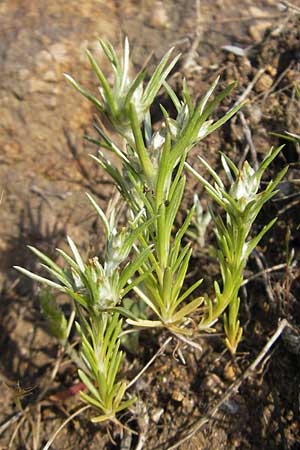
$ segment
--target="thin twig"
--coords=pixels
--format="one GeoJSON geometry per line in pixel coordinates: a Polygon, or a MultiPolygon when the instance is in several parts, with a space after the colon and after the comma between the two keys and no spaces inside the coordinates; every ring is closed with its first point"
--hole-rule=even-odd
{"type": "Polygon", "coordinates": [[[166,340],[159,349],[148,362],[143,368],[136,376],[136,377],[132,379],[130,383],[128,384],[127,389],[128,389],[134,385],[138,380],[145,372],[149,367],[157,358],[159,356],[163,353],[163,351],[172,340],[174,338],[170,336],[166,340]]]}
{"type": "Polygon", "coordinates": [[[77,416],[91,407],[90,405],[86,405],[77,411],[67,418],[55,432],[50,439],[43,448],[42,450],[48,450],[56,438],[57,436],[64,427],[77,416]]]}
{"type": "MultiPolygon", "coordinates": [[[[263,91],[262,105],[263,105],[269,95],[276,90],[277,86],[279,85],[282,80],[286,75],[291,68],[292,64],[291,62],[286,69],[280,74],[276,80],[272,85],[271,88],[264,92],[263,91]]],[[[259,97],[260,96],[257,96],[257,100],[259,97]]]]}
{"type": "Polygon", "coordinates": [[[289,324],[287,320],[283,318],[279,323],[276,331],[263,348],[257,357],[252,363],[246,370],[239,379],[234,382],[226,391],[225,393],[216,405],[208,411],[206,415],[197,421],[196,422],[192,430],[188,433],[174,445],[170,446],[167,450],[172,450],[176,449],[181,445],[193,437],[193,435],[199,431],[212,417],[214,417],[220,408],[222,406],[226,403],[233,394],[237,392],[241,385],[254,371],[266,356],[272,347],[281,335],[284,330],[289,324]]]}
{"type": "Polygon", "coordinates": [[[281,209],[278,211],[277,216],[279,216],[283,214],[288,210],[292,208],[300,203],[300,200],[298,199],[296,199],[286,205],[281,209]]]}
{"type": "Polygon", "coordinates": [[[30,424],[32,431],[32,446],[33,450],[39,450],[40,447],[39,442],[40,444],[40,438],[41,418],[41,405],[42,404],[38,403],[36,409],[36,413],[34,417],[28,416],[28,420],[30,424]]]}
{"type": "Polygon", "coordinates": [[[11,417],[0,426],[0,436],[2,435],[4,431],[14,423],[21,417],[24,415],[24,411],[19,411],[11,417]]]}
{"type": "Polygon", "coordinates": [[[247,87],[243,92],[238,98],[235,103],[234,102],[233,108],[235,107],[246,100],[257,82],[261,76],[262,76],[266,69],[264,68],[262,68],[258,70],[253,79],[247,86],[247,87]]]}
{"type": "Polygon", "coordinates": [[[193,341],[182,335],[181,335],[174,333],[173,333],[176,337],[177,339],[198,350],[203,351],[203,349],[201,345],[193,341]]]}
{"type": "Polygon", "coordinates": [[[285,263],[280,263],[282,264],[275,265],[269,268],[263,270],[255,274],[244,280],[241,286],[245,286],[246,285],[251,281],[265,274],[269,273],[283,269],[287,267],[287,264],[285,263]]]}
{"type": "Polygon", "coordinates": [[[283,5],[294,12],[295,13],[300,14],[300,8],[292,3],[284,0],[281,0],[280,3],[281,4],[283,5]]]}
{"type": "Polygon", "coordinates": [[[41,418],[42,420],[41,413],[41,404],[38,404],[37,409],[38,409],[37,420],[36,433],[35,438],[36,450],[38,450],[40,446],[40,441],[41,423],[41,418]]]}
{"type": "Polygon", "coordinates": [[[142,450],[147,440],[147,438],[149,427],[149,417],[147,409],[145,404],[140,399],[138,404],[139,408],[139,411],[137,416],[137,420],[139,427],[140,431],[137,445],[135,449],[136,450],[142,450]]]}
{"type": "MultiPolygon", "coordinates": [[[[275,199],[271,200],[273,201],[273,203],[283,202],[284,201],[293,199],[299,197],[300,193],[300,192],[294,192],[294,193],[280,197],[280,198],[275,199]]],[[[293,183],[294,180],[290,182],[288,183],[293,183]]],[[[294,183],[297,184],[299,183],[294,183]]]]}
{"type": "Polygon", "coordinates": [[[273,303],[274,305],[275,301],[275,300],[273,292],[269,278],[262,261],[264,258],[262,254],[260,254],[256,249],[253,253],[256,263],[261,272],[264,282],[267,295],[272,305],[273,303]]]}
{"type": "MultiPolygon", "coordinates": [[[[251,131],[247,123],[244,115],[242,111],[238,111],[238,116],[241,120],[245,136],[247,143],[246,148],[242,160],[245,160],[249,149],[250,149],[254,165],[257,170],[258,166],[257,157],[255,147],[252,138],[251,131]]],[[[243,102],[247,99],[255,85],[259,79],[264,73],[266,69],[262,68],[257,71],[257,72],[253,79],[248,85],[246,89],[243,92],[238,98],[232,107],[235,107],[243,102]]],[[[240,166],[242,163],[240,161],[240,166]]]]}
{"type": "Polygon", "coordinates": [[[11,449],[12,447],[12,445],[20,428],[25,420],[25,415],[23,415],[23,416],[19,422],[16,426],[11,437],[8,445],[8,449],[11,449]]]}
{"type": "Polygon", "coordinates": [[[257,154],[255,146],[253,141],[252,136],[251,130],[248,124],[242,111],[239,111],[238,114],[242,124],[245,138],[246,138],[246,141],[249,146],[252,159],[255,170],[258,170],[259,166],[259,164],[257,158],[257,154]]]}

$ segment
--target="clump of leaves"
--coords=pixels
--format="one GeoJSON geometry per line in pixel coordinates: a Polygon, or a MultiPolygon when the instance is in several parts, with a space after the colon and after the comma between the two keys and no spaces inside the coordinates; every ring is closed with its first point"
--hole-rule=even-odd
{"type": "MultiPolygon", "coordinates": [[[[187,163],[187,156],[191,148],[230,119],[242,105],[235,106],[216,122],[210,117],[215,108],[233,90],[234,82],[219,93],[217,79],[196,105],[184,81],[182,97],[178,97],[165,79],[175,66],[179,56],[171,59],[172,49],[164,56],[145,86],[146,69],[131,79],[129,48],[127,38],[124,45],[123,56],[119,58],[112,45],[101,40],[100,44],[113,69],[115,77],[112,87],[91,54],[86,52],[100,84],[100,97],[95,97],[67,74],[68,82],[93,103],[112,128],[123,137],[124,146],[117,146],[102,128],[94,125],[99,138],[87,138],[99,147],[98,157],[92,156],[113,180],[128,209],[128,225],[119,229],[117,222],[117,207],[111,208],[107,217],[92,197],[88,196],[103,225],[106,241],[105,249],[100,260],[97,255],[86,262],[72,240],[68,238],[71,254],[58,250],[65,262],[63,269],[37,249],[30,248],[41,260],[50,278],[44,278],[18,266],[18,270],[34,279],[70,296],[77,320],[77,329],[81,342],[79,375],[90,393],[81,395],[82,399],[99,411],[93,421],[116,420],[116,414],[134,402],[132,398],[126,398],[126,381],[120,379],[122,355],[120,340],[124,327],[163,328],[175,335],[195,338],[200,330],[213,331],[215,322],[224,315],[224,325],[227,346],[234,355],[242,335],[238,314],[240,300],[238,294],[243,278],[243,270],[251,252],[263,236],[273,224],[274,220],[264,227],[257,236],[250,238],[251,228],[262,207],[276,192],[276,187],[284,175],[285,169],[259,193],[261,177],[281,149],[271,150],[256,171],[246,162],[240,172],[228,156],[222,155],[222,163],[230,185],[227,189],[219,176],[205,160],[200,160],[215,182],[209,182],[187,163]],[[205,294],[196,294],[202,281],[200,273],[198,280],[189,287],[186,282],[194,243],[188,240],[188,230],[196,210],[198,220],[204,220],[198,203],[191,209],[180,227],[176,226],[176,216],[181,207],[186,185],[185,170],[190,171],[205,187],[209,195],[226,213],[225,219],[211,210],[210,215],[215,222],[222,286],[215,280],[215,298],[211,299],[205,294]],[[171,117],[162,106],[163,121],[159,129],[153,132],[150,109],[159,89],[164,89],[175,107],[176,117],[171,117]],[[101,151],[101,147],[113,153],[120,163],[115,164],[101,151]],[[144,303],[144,308],[133,308],[132,303],[144,303]]],[[[43,306],[54,329],[55,320],[64,321],[53,306],[47,309],[43,306]]],[[[203,231],[200,226],[199,231],[203,244],[203,231]]],[[[205,228],[209,219],[208,214],[205,219],[205,228]]]]}

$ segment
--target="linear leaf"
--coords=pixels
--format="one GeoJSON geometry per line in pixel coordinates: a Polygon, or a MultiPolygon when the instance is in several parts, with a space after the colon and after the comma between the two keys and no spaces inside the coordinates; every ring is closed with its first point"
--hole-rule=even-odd
{"type": "Polygon", "coordinates": [[[99,110],[103,113],[104,111],[104,106],[100,103],[98,99],[97,99],[86,90],[77,83],[70,75],[66,74],[64,74],[65,77],[72,86],[79,92],[94,104],[97,108],[99,110]]]}
{"type": "Polygon", "coordinates": [[[47,285],[54,288],[59,290],[63,292],[65,291],[65,287],[62,286],[48,279],[35,274],[32,272],[19,266],[13,266],[13,268],[14,268],[23,274],[34,280],[47,285]]]}

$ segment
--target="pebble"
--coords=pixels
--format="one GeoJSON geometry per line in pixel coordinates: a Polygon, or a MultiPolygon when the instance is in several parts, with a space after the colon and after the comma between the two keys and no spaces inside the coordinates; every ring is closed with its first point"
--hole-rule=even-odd
{"type": "Polygon", "coordinates": [[[229,399],[221,405],[220,409],[232,415],[233,415],[237,414],[240,408],[238,404],[238,403],[231,399],[229,399]]]}
{"type": "Polygon", "coordinates": [[[195,402],[193,398],[191,398],[185,397],[182,403],[185,410],[189,413],[193,410],[195,406],[195,402]]]}
{"type": "Polygon", "coordinates": [[[260,107],[257,105],[248,103],[250,104],[246,105],[248,114],[250,119],[253,124],[258,124],[261,122],[262,116],[262,111],[260,107]]]}
{"type": "Polygon", "coordinates": [[[40,71],[45,70],[52,64],[53,60],[52,55],[45,49],[41,51],[36,55],[36,65],[40,71]]]}
{"type": "Polygon", "coordinates": [[[208,390],[217,395],[219,395],[221,393],[225,386],[219,376],[213,373],[210,373],[203,381],[203,385],[202,383],[203,388],[208,390]]]}
{"type": "Polygon", "coordinates": [[[266,20],[260,21],[255,22],[254,24],[249,27],[249,33],[252,38],[257,42],[261,41],[263,37],[266,30],[272,26],[272,24],[268,19],[267,17],[268,15],[265,10],[255,6],[250,6],[249,9],[249,14],[254,17],[266,17],[266,20]]]}
{"type": "Polygon", "coordinates": [[[164,2],[160,1],[156,1],[153,7],[152,11],[152,15],[150,19],[150,23],[153,27],[158,28],[168,28],[170,27],[170,23],[166,9],[164,5],[164,2]]]}
{"type": "Polygon", "coordinates": [[[176,390],[172,392],[172,399],[176,401],[181,403],[184,399],[184,395],[180,391],[176,390]]]}
{"type": "Polygon", "coordinates": [[[271,77],[275,77],[277,73],[277,69],[273,66],[269,64],[266,67],[266,71],[271,77]]]}
{"type": "Polygon", "coordinates": [[[43,80],[49,82],[55,82],[59,80],[57,80],[57,76],[56,73],[52,70],[50,70],[46,72],[45,73],[43,76],[43,80]]]}
{"type": "Polygon", "coordinates": [[[31,78],[29,81],[29,92],[32,93],[40,92],[41,93],[49,91],[49,87],[48,83],[39,79],[31,78]]]}
{"type": "Polygon", "coordinates": [[[266,91],[271,88],[271,87],[273,83],[273,78],[269,75],[265,73],[258,79],[258,80],[255,86],[255,90],[258,94],[259,93],[266,91]]]}
{"type": "Polygon", "coordinates": [[[22,81],[23,81],[29,78],[30,74],[30,71],[28,69],[24,68],[19,71],[19,80],[22,81]]]}
{"type": "Polygon", "coordinates": [[[28,82],[28,89],[29,93],[37,93],[35,92],[44,93],[49,93],[53,95],[55,95],[59,94],[59,88],[60,87],[51,85],[48,81],[41,80],[36,78],[31,78],[28,82]]]}
{"type": "Polygon", "coordinates": [[[233,381],[236,377],[236,373],[234,367],[230,364],[226,364],[225,368],[224,369],[224,375],[225,379],[230,380],[228,381],[233,381]]]}
{"type": "Polygon", "coordinates": [[[230,53],[234,54],[234,55],[243,57],[246,56],[246,53],[244,49],[238,46],[232,45],[224,45],[226,46],[222,46],[221,49],[230,53]]]}
{"type": "Polygon", "coordinates": [[[249,15],[255,17],[266,17],[267,14],[266,14],[265,10],[262,9],[256,6],[250,6],[249,9],[249,15]]]}
{"type": "Polygon", "coordinates": [[[164,409],[162,408],[155,408],[152,413],[151,415],[151,419],[157,424],[160,420],[161,417],[164,412],[164,409]]]}
{"type": "Polygon", "coordinates": [[[56,43],[52,45],[51,45],[49,49],[50,52],[53,57],[58,63],[62,63],[66,61],[67,54],[67,50],[65,46],[61,43],[56,43]]]}
{"type": "Polygon", "coordinates": [[[263,21],[264,22],[259,22],[254,25],[251,25],[249,28],[249,33],[255,42],[259,42],[262,41],[263,38],[266,30],[272,26],[271,22],[267,22],[263,21]]]}
{"type": "Polygon", "coordinates": [[[21,145],[19,142],[15,141],[10,141],[10,142],[4,145],[3,148],[4,154],[8,156],[10,160],[10,162],[15,161],[21,154],[21,149],[22,151],[21,145]]]}
{"type": "Polygon", "coordinates": [[[54,108],[56,107],[58,102],[57,103],[57,98],[53,96],[51,96],[51,97],[48,101],[48,108],[52,110],[52,109],[56,109],[54,108]]]}

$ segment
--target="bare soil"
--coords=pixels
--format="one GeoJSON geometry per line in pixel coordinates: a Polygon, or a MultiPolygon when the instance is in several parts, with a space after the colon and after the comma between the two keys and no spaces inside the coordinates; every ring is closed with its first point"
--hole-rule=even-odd
{"type": "MultiPolygon", "coordinates": [[[[22,278],[12,269],[12,265],[21,265],[36,271],[41,270],[25,246],[31,244],[55,257],[55,247],[64,248],[66,234],[70,235],[87,255],[93,252],[101,254],[101,229],[87,205],[84,192],[92,192],[104,208],[115,191],[110,181],[87,155],[98,150],[82,139],[85,134],[92,134],[93,108],[67,85],[62,73],[67,72],[94,92],[98,87],[83,51],[88,48],[105,64],[97,43],[97,37],[109,38],[119,49],[124,35],[128,35],[133,51],[134,70],[138,70],[152,53],[153,66],[171,45],[183,54],[169,81],[177,91],[184,75],[197,99],[219,74],[223,86],[236,79],[237,86],[233,94],[215,114],[221,114],[252,86],[241,114],[191,152],[190,163],[198,167],[197,154],[203,155],[217,170],[220,166],[219,152],[224,151],[240,165],[247,158],[254,163],[262,158],[271,146],[282,144],[282,140],[269,133],[300,132],[300,104],[295,97],[295,84],[300,85],[300,5],[295,2],[286,7],[274,0],[209,0],[201,2],[199,10],[197,1],[103,0],[66,1],[2,0],[0,4],[0,83],[1,127],[0,140],[0,192],[3,196],[0,211],[0,403],[0,449],[41,449],[66,418],[82,405],[75,388],[78,383],[76,367],[63,357],[54,381],[49,380],[53,369],[60,356],[60,350],[47,330],[39,308],[37,286],[22,278]]],[[[222,331],[200,340],[202,351],[180,344],[180,359],[175,341],[171,343],[134,387],[140,399],[136,409],[120,417],[121,421],[137,432],[137,436],[108,425],[94,426],[89,420],[89,413],[77,416],[58,434],[51,449],[138,449],[138,435],[145,435],[144,450],[167,449],[187,434],[195,421],[204,416],[256,357],[275,330],[280,318],[287,318],[295,330],[278,341],[265,362],[191,439],[178,447],[183,449],[220,450],[239,449],[300,450],[299,398],[300,394],[300,324],[299,229],[300,219],[299,196],[299,146],[289,142],[265,178],[270,179],[287,163],[291,166],[277,196],[258,218],[257,229],[277,215],[279,220],[251,258],[245,274],[247,278],[266,269],[274,269],[250,281],[241,290],[241,321],[244,327],[244,337],[235,360],[224,349],[222,331]]],[[[190,282],[202,272],[204,289],[212,289],[212,280],[219,276],[217,263],[211,250],[214,244],[213,229],[208,229],[205,250],[195,245],[190,282]]],[[[130,379],[135,376],[168,336],[141,332],[139,352],[128,351],[123,373],[130,379]]],[[[206,198],[198,184],[189,178],[185,207],[190,207],[194,191],[206,198]]],[[[156,122],[160,121],[159,102],[170,108],[163,93],[153,110],[156,122]]]]}

